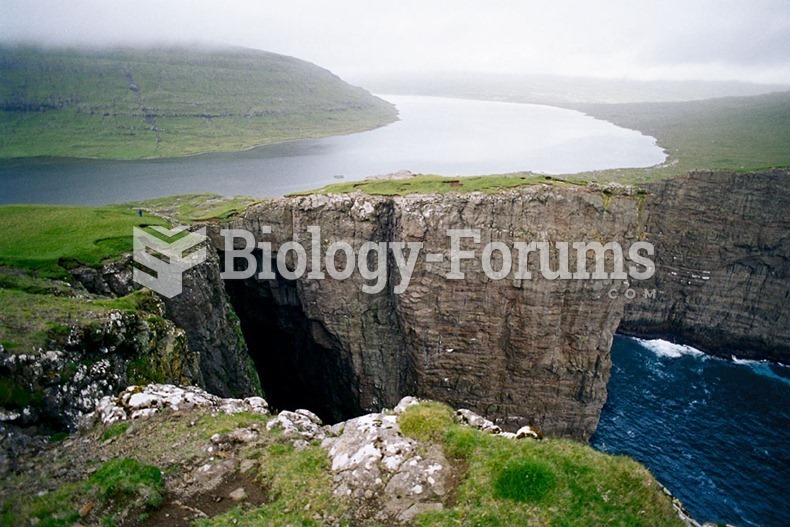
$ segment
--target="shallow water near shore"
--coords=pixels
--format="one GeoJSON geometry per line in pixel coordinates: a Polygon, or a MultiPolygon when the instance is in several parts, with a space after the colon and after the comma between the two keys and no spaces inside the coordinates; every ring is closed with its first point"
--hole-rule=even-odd
{"type": "Polygon", "coordinates": [[[790,367],[762,362],[725,360],[711,357],[689,346],[682,346],[659,340],[644,340],[617,336],[612,349],[613,367],[608,400],[602,414],[599,427],[591,442],[594,447],[609,453],[629,455],[647,466],[661,483],[677,496],[698,521],[727,522],[738,526],[781,527],[790,525],[790,504],[786,498],[790,477],[790,367]]]}
{"type": "Polygon", "coordinates": [[[30,203],[96,205],[140,200],[182,194],[211,192],[223,195],[278,196],[293,192],[315,189],[329,184],[406,170],[414,172],[452,176],[497,174],[527,171],[555,174],[624,167],[645,167],[662,163],[666,157],[653,138],[574,111],[548,106],[429,97],[384,95],[399,108],[400,121],[368,132],[275,144],[238,152],[204,154],[181,158],[122,161],[85,159],[43,158],[0,160],[0,203],[30,203]]]}

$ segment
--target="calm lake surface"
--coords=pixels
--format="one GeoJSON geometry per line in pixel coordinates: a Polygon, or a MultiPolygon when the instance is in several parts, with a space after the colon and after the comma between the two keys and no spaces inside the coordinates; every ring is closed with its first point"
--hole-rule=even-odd
{"type": "Polygon", "coordinates": [[[762,362],[724,360],[708,356],[693,348],[662,341],[615,337],[612,353],[613,367],[608,400],[604,408],[598,430],[591,440],[592,445],[605,452],[629,455],[647,466],[660,482],[679,498],[697,521],[725,522],[742,527],[787,527],[790,523],[790,502],[787,497],[790,475],[790,367],[762,362]]]}
{"type": "Polygon", "coordinates": [[[453,176],[507,173],[525,170],[553,174],[622,167],[644,167],[662,163],[666,156],[652,138],[570,110],[546,106],[428,97],[383,95],[398,107],[401,121],[379,129],[355,134],[269,145],[241,152],[207,154],[183,158],[129,161],[45,158],[0,161],[0,203],[37,203],[99,205],[189,193],[208,192],[226,195],[276,196],[315,188],[340,181],[335,176],[342,175],[346,181],[404,170],[453,176]]]}

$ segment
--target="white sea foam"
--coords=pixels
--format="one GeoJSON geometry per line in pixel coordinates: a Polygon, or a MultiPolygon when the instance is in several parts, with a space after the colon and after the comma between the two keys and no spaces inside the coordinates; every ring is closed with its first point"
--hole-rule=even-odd
{"type": "Polygon", "coordinates": [[[733,363],[748,367],[756,374],[776,380],[786,384],[790,385],[790,378],[784,375],[778,374],[775,370],[786,372],[790,367],[787,365],[779,363],[773,363],[764,360],[760,361],[756,360],[739,359],[734,356],[732,356],[733,363]]]}
{"type": "Polygon", "coordinates": [[[686,355],[701,357],[707,357],[702,351],[690,346],[677,344],[660,339],[651,340],[639,339],[633,339],[647,349],[651,351],[660,357],[673,358],[677,358],[686,355]]]}

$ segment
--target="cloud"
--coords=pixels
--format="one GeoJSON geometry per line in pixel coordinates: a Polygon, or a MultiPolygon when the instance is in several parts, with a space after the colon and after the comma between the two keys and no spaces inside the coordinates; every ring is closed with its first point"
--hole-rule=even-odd
{"type": "Polygon", "coordinates": [[[456,0],[377,2],[358,0],[323,1],[311,0],[249,2],[233,0],[220,3],[207,0],[134,1],[92,0],[73,2],[58,0],[23,1],[0,0],[0,38],[4,41],[31,41],[52,44],[124,44],[201,41],[239,45],[283,53],[315,62],[343,76],[450,71],[479,71],[503,73],[542,73],[640,78],[705,78],[752,80],[790,83],[790,4],[784,0],[742,2],[729,0],[610,1],[597,3],[565,0],[550,2],[499,0],[484,2],[456,0]]]}

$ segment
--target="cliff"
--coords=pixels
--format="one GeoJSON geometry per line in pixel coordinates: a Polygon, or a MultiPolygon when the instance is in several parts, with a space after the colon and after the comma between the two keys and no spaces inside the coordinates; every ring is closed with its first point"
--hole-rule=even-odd
{"type": "MultiPolygon", "coordinates": [[[[224,227],[250,230],[259,241],[271,242],[271,268],[283,243],[298,239],[306,248],[306,269],[300,278],[226,280],[226,285],[270,401],[277,407],[309,406],[330,422],[395,404],[402,396],[412,394],[474,409],[509,429],[532,424],[550,435],[588,438],[597,426],[611,366],[609,353],[613,332],[683,341],[717,354],[788,361],[788,302],[788,231],[786,169],[747,174],[700,173],[639,188],[539,185],[487,195],[477,193],[385,197],[356,194],[284,198],[257,205],[224,227]],[[638,240],[654,243],[656,273],[650,280],[546,280],[532,266],[533,278],[492,280],[482,271],[480,250],[491,240],[513,247],[516,241],[616,241],[625,247],[638,240]],[[390,251],[385,289],[373,295],[362,292],[363,284],[371,285],[356,272],[348,280],[309,280],[313,267],[310,226],[321,228],[323,252],[330,242],[346,241],[357,251],[364,242],[423,242],[425,251],[443,254],[440,264],[418,257],[410,283],[401,295],[392,291],[401,280],[390,251]],[[480,243],[463,247],[477,250],[476,258],[461,262],[465,280],[450,280],[448,229],[480,229],[480,243]],[[629,299],[624,293],[630,288],[637,296],[629,299]]],[[[212,242],[220,252],[225,244],[215,225],[212,242]]],[[[287,260],[293,271],[294,253],[289,251],[287,260]]]]}
{"type": "MultiPolygon", "coordinates": [[[[257,363],[269,401],[276,407],[304,406],[316,410],[324,419],[336,420],[393,405],[404,395],[417,395],[476,410],[511,429],[533,424],[548,434],[586,438],[594,432],[605,398],[610,369],[609,348],[626,303],[621,294],[612,299],[607,293],[613,286],[622,292],[623,281],[605,280],[489,279],[481,268],[480,249],[493,240],[511,246],[518,241],[635,241],[640,231],[640,195],[582,187],[537,185],[493,195],[473,194],[421,195],[388,198],[361,195],[313,196],[274,200],[251,208],[224,228],[247,229],[259,240],[272,242],[272,259],[285,241],[302,240],[310,253],[308,226],[320,226],[325,242],[346,241],[357,249],[365,242],[422,242],[427,253],[442,253],[443,263],[430,263],[419,257],[409,285],[401,295],[392,291],[400,281],[390,254],[386,289],[373,295],[361,291],[366,282],[357,272],[346,280],[309,280],[312,263],[299,279],[227,280],[225,284],[240,318],[252,357],[257,363]],[[461,262],[465,280],[447,280],[450,269],[447,229],[482,229],[476,258],[461,262]],[[263,234],[261,226],[270,226],[273,234],[263,234]]],[[[216,227],[212,236],[217,250],[222,250],[224,240],[216,227]]]]}
{"type": "Polygon", "coordinates": [[[716,355],[790,362],[790,281],[790,229],[788,169],[750,173],[695,172],[685,176],[645,186],[650,193],[644,210],[647,239],[656,246],[656,275],[640,286],[656,291],[656,298],[637,297],[627,305],[620,329],[623,333],[646,337],[661,337],[690,344],[716,355]]]}
{"type": "MultiPolygon", "coordinates": [[[[548,435],[588,438],[597,426],[611,367],[609,351],[614,332],[682,341],[720,355],[790,362],[788,310],[788,204],[787,169],[744,174],[702,172],[637,188],[572,185],[555,181],[492,193],[456,193],[384,197],[363,194],[317,195],[270,200],[254,206],[228,223],[208,225],[212,246],[207,261],[184,274],[184,293],[173,299],[140,307],[131,278],[129,258],[99,267],[81,266],[70,271],[85,289],[48,286],[55,293],[8,292],[17,304],[32,302],[56,326],[44,348],[22,358],[7,345],[0,369],[6,420],[74,428],[77,418],[99,398],[132,381],[192,382],[220,396],[240,397],[261,394],[259,375],[268,399],[275,408],[310,408],[326,421],[336,422],[396,404],[404,395],[416,395],[472,409],[511,431],[530,424],[548,435]],[[646,282],[608,276],[601,280],[547,279],[536,267],[537,253],[530,254],[528,269],[534,276],[515,279],[520,258],[517,243],[546,242],[552,248],[550,269],[556,269],[560,242],[618,242],[625,249],[637,240],[654,243],[656,274],[646,282]],[[391,245],[377,265],[374,252],[354,263],[385,267],[381,289],[371,295],[362,289],[377,282],[375,273],[366,279],[357,270],[346,280],[312,279],[314,250],[325,255],[332,242],[347,242],[357,255],[365,243],[422,243],[408,286],[396,292],[403,280],[391,245]],[[295,252],[281,250],[286,242],[301,241],[306,249],[302,276],[222,281],[220,274],[225,245],[219,229],[248,229],[258,241],[271,243],[271,254],[255,251],[256,267],[277,269],[277,258],[287,263],[286,276],[295,269],[295,252]],[[511,249],[514,270],[497,280],[483,268],[483,248],[491,241],[511,249]],[[474,258],[460,261],[463,280],[451,280],[451,229],[479,229],[479,241],[463,240],[460,248],[474,251],[474,258]],[[310,227],[321,229],[321,242],[313,248],[310,227]],[[101,331],[87,323],[99,315],[101,331]],[[85,325],[70,318],[84,311],[85,325]]],[[[504,263],[501,252],[493,251],[492,268],[497,271],[504,263]]],[[[9,329],[25,321],[7,315],[9,329]]],[[[606,272],[613,270],[612,254],[608,252],[606,272]]],[[[9,335],[29,347],[18,331],[9,335]]],[[[573,253],[568,268],[577,269],[573,253]]],[[[342,256],[332,262],[342,270],[342,256]]],[[[318,265],[327,272],[325,258],[318,265]]]]}

